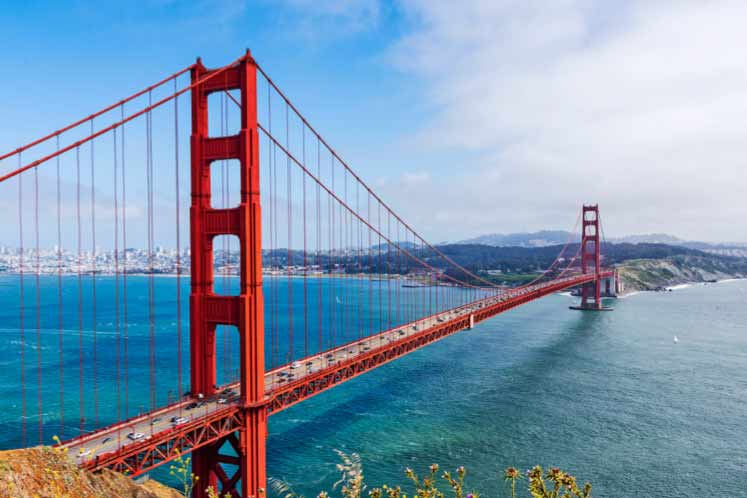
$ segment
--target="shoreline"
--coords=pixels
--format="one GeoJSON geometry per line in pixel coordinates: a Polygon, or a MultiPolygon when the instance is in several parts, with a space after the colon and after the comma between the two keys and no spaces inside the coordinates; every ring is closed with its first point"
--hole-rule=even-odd
{"type": "Polygon", "coordinates": [[[732,282],[747,281],[747,277],[728,277],[730,278],[719,279],[712,281],[693,281],[674,284],[657,289],[637,289],[625,292],[617,296],[618,299],[625,299],[641,293],[652,293],[673,292],[699,286],[715,285],[719,284],[732,282]]]}

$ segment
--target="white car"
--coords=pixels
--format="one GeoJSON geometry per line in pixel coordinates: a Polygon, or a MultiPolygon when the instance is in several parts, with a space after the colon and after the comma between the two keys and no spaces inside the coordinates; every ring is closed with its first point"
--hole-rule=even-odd
{"type": "Polygon", "coordinates": [[[218,404],[226,404],[227,402],[227,398],[223,397],[220,397],[217,401],[218,404]]]}
{"type": "Polygon", "coordinates": [[[137,432],[135,432],[128,434],[128,438],[133,441],[141,440],[141,439],[145,438],[145,434],[137,432]]]}
{"type": "Polygon", "coordinates": [[[300,368],[301,364],[297,361],[294,361],[289,368],[294,369],[300,368]]]}
{"type": "Polygon", "coordinates": [[[87,456],[91,454],[92,452],[92,450],[83,448],[81,448],[78,455],[78,458],[82,458],[87,456]]]}
{"type": "Polygon", "coordinates": [[[188,419],[184,417],[175,417],[172,419],[172,423],[175,425],[183,424],[184,423],[188,422],[188,419]]]}

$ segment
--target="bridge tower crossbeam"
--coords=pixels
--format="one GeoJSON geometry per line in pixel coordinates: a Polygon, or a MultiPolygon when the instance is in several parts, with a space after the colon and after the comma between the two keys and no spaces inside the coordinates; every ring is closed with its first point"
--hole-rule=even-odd
{"type": "Polygon", "coordinates": [[[191,182],[192,198],[190,213],[191,261],[190,330],[190,376],[192,397],[207,397],[216,393],[216,326],[223,325],[235,327],[239,334],[240,356],[240,409],[241,429],[212,444],[196,449],[192,455],[193,472],[198,479],[194,492],[194,498],[206,498],[209,485],[221,494],[244,498],[260,496],[265,487],[265,450],[267,430],[267,410],[264,399],[264,321],[261,264],[261,222],[257,106],[257,66],[249,51],[238,63],[214,78],[206,78],[211,72],[198,60],[191,72],[192,88],[191,182]],[[213,239],[221,235],[233,235],[238,238],[240,249],[240,286],[238,295],[228,296],[214,294],[213,284],[213,239]],[[241,128],[237,135],[212,137],[208,134],[208,96],[212,93],[240,90],[241,128]],[[238,160],[240,167],[240,204],[235,208],[219,209],[211,207],[211,163],[223,160],[238,160]],[[232,451],[226,454],[221,451],[230,447],[232,451]]]}

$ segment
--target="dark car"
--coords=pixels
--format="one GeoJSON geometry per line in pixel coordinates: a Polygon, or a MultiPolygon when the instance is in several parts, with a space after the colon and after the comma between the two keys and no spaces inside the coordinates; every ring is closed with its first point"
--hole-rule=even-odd
{"type": "Polygon", "coordinates": [[[198,405],[198,403],[197,402],[193,402],[186,406],[186,407],[187,410],[191,410],[197,407],[198,405]]]}

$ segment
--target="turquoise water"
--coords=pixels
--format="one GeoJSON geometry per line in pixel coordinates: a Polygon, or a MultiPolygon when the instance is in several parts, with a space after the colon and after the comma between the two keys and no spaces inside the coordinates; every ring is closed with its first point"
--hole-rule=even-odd
{"type": "MultiPolygon", "coordinates": [[[[568,311],[571,298],[557,294],[495,318],[362,376],[270,418],[268,449],[268,474],[292,483],[296,491],[310,498],[337,481],[335,449],[361,454],[368,483],[404,483],[404,466],[422,471],[434,461],[449,469],[464,464],[469,468],[471,485],[494,497],[506,492],[499,474],[509,464],[525,469],[535,464],[559,466],[594,484],[595,497],[666,497],[747,496],[747,375],[747,281],[686,288],[670,293],[646,293],[615,301],[615,312],[594,314],[568,311]]],[[[16,277],[1,277],[0,282],[0,438],[0,449],[21,446],[20,365],[16,277]]],[[[85,302],[83,334],[79,334],[75,277],[66,277],[63,300],[63,373],[67,438],[78,432],[78,340],[84,345],[84,431],[96,425],[91,390],[92,318],[85,302]]],[[[43,440],[60,433],[58,332],[55,277],[43,277],[40,286],[43,440]]],[[[131,278],[129,283],[130,415],[148,408],[148,351],[147,278],[131,278]]],[[[163,403],[179,389],[174,364],[176,355],[175,278],[156,278],[156,404],[163,403]]],[[[115,420],[117,337],[112,310],[100,303],[97,312],[99,426],[115,420]]],[[[27,442],[36,443],[36,318],[31,308],[35,295],[33,277],[26,280],[26,312],[27,442]]],[[[342,283],[344,290],[323,279],[310,284],[322,286],[325,309],[345,306],[347,296],[365,295],[367,287],[355,282],[342,283]]],[[[356,337],[355,326],[345,337],[344,316],[354,324],[357,313],[339,314],[335,344],[356,337]]],[[[100,301],[105,302],[114,288],[110,277],[102,277],[97,284],[100,301]]],[[[267,313],[279,328],[287,327],[283,313],[288,307],[279,302],[277,311],[267,313]]],[[[184,305],[182,357],[187,364],[187,311],[184,305]]],[[[235,345],[218,337],[218,354],[229,354],[235,345]]],[[[379,314],[358,310],[364,325],[379,314]]],[[[231,367],[219,370],[219,378],[230,379],[231,367]]],[[[323,329],[324,343],[330,345],[332,331],[323,329]]],[[[293,292],[294,308],[300,305],[301,292],[293,292]]],[[[288,355],[288,344],[280,342],[280,356],[288,355]]],[[[90,281],[83,281],[85,297],[90,293],[90,281]]],[[[183,282],[183,299],[186,304],[188,282],[183,282]]]]}
{"type": "MultiPolygon", "coordinates": [[[[167,404],[189,389],[189,278],[128,276],[126,301],[124,279],[110,276],[97,276],[95,290],[91,276],[64,275],[59,283],[57,276],[37,276],[26,274],[22,281],[19,275],[0,275],[0,393],[0,449],[51,442],[54,435],[64,440],[167,404]],[[152,282],[154,297],[152,312],[149,303],[149,287],[152,282]],[[181,289],[181,315],[177,306],[177,288],[181,289]],[[179,377],[179,357],[183,367],[179,377]]],[[[436,312],[448,305],[454,306],[479,296],[459,288],[405,288],[395,282],[347,277],[305,279],[280,276],[264,278],[265,303],[266,369],[271,368],[436,312]]],[[[238,336],[234,327],[218,326],[216,333],[217,380],[219,385],[238,380],[238,336]]],[[[226,295],[238,290],[238,279],[218,276],[215,290],[226,295]]]]}
{"type": "Polygon", "coordinates": [[[471,474],[469,482],[488,496],[506,496],[500,471],[511,464],[525,470],[535,464],[559,466],[592,483],[596,497],[660,497],[664,498],[747,496],[747,281],[693,287],[669,293],[644,293],[615,301],[615,312],[594,314],[568,311],[569,296],[551,296],[480,324],[476,329],[455,335],[271,418],[268,473],[293,483],[296,490],[310,497],[321,489],[329,489],[336,477],[334,448],[361,454],[368,483],[404,483],[404,466],[423,471],[433,461],[448,469],[464,464],[471,474]]]}

